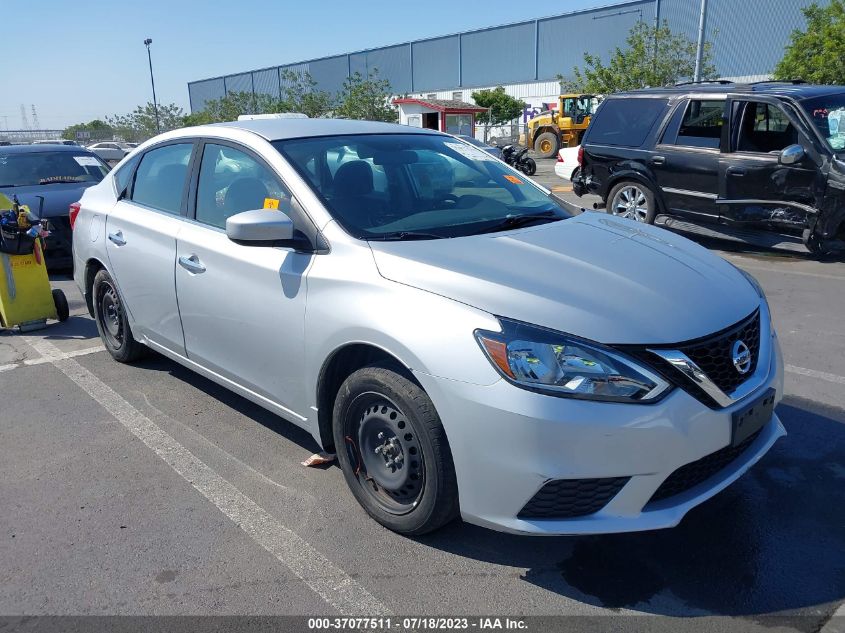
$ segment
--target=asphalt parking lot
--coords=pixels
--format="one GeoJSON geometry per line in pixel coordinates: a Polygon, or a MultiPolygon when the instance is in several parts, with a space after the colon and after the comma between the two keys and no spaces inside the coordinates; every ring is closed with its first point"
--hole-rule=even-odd
{"type": "MultiPolygon", "coordinates": [[[[416,540],[395,535],[368,518],[348,491],[338,467],[306,468],[299,464],[318,448],[307,434],[262,409],[156,354],[132,366],[117,364],[105,353],[73,281],[65,275],[53,280],[70,298],[71,319],[27,335],[0,330],[0,601],[0,614],[309,615],[623,615],[728,616],[744,626],[817,632],[845,598],[845,263],[781,255],[720,250],[720,254],[757,277],[767,292],[787,364],[786,397],[777,411],[789,433],[743,479],[690,513],[676,529],[626,535],[541,538],[509,536],[458,522],[416,540]]],[[[565,186],[551,174],[553,162],[541,160],[537,179],[569,199],[565,186]]]]}

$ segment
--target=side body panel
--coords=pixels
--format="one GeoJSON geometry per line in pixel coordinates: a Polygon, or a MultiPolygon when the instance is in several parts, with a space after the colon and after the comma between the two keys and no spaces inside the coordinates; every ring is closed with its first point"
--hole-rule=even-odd
{"type": "Polygon", "coordinates": [[[169,348],[179,354],[184,354],[184,340],[176,296],[174,272],[176,248],[176,236],[184,220],[180,217],[155,211],[121,200],[116,203],[106,219],[106,249],[110,265],[124,303],[131,316],[135,336],[140,339],[144,338],[169,348]]]}
{"type": "Polygon", "coordinates": [[[307,286],[305,273],[316,255],[295,252],[289,249],[266,246],[247,246],[233,243],[223,231],[186,220],[177,240],[175,284],[182,324],[184,328],[186,354],[189,359],[283,406],[297,418],[306,418],[303,386],[304,334],[307,286]],[[178,262],[190,257],[204,270],[195,273],[178,262]]]}

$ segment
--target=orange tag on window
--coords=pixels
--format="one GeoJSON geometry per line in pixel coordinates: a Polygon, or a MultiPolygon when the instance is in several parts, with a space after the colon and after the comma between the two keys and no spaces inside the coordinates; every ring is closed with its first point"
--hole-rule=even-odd
{"type": "Polygon", "coordinates": [[[504,175],[504,178],[508,181],[514,184],[524,184],[522,180],[517,177],[510,175],[504,175]]]}
{"type": "Polygon", "coordinates": [[[278,210],[280,201],[279,199],[269,198],[264,198],[264,209],[273,209],[278,210]]]}

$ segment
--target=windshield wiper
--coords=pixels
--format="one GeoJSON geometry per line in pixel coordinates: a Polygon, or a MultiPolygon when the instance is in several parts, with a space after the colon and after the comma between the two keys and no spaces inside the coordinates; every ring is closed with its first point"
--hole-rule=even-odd
{"type": "Polygon", "coordinates": [[[490,233],[513,229],[527,226],[536,222],[547,221],[554,221],[564,219],[556,214],[553,210],[540,213],[516,215],[508,215],[500,221],[477,232],[480,233],[490,233]]]}
{"type": "Polygon", "coordinates": [[[379,236],[369,237],[365,239],[376,241],[395,241],[416,240],[439,239],[443,239],[445,236],[432,233],[413,231],[396,231],[383,234],[379,236]]]}

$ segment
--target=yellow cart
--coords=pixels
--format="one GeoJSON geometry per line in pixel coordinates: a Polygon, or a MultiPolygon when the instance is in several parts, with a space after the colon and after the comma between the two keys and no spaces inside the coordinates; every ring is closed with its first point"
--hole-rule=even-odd
{"type": "MultiPolygon", "coordinates": [[[[0,326],[7,328],[18,326],[21,331],[28,331],[45,327],[48,319],[66,320],[69,315],[69,307],[64,293],[59,289],[51,289],[45,262],[41,238],[35,239],[33,252],[28,254],[11,254],[0,251],[0,326]]],[[[0,214],[13,208],[14,203],[5,196],[0,193],[0,214]]]]}

